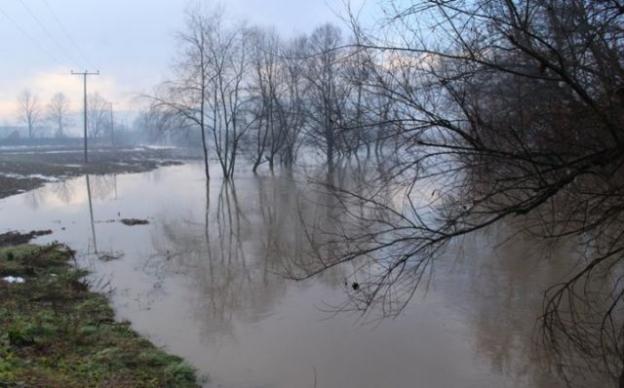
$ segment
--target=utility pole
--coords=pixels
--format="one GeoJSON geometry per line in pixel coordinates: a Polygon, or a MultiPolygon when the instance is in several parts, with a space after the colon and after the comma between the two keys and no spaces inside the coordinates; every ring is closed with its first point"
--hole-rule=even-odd
{"type": "Polygon", "coordinates": [[[87,77],[90,75],[98,75],[100,74],[99,70],[95,72],[89,72],[85,70],[84,72],[77,72],[71,71],[71,75],[79,75],[83,76],[84,103],[84,114],[83,118],[84,122],[84,160],[85,164],[88,163],[88,159],[87,128],[87,77]]]}

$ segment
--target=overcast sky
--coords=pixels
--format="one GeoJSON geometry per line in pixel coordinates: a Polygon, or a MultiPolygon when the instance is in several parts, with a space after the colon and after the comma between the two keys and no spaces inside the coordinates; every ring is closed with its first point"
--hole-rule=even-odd
{"type": "MultiPolygon", "coordinates": [[[[174,33],[183,27],[184,11],[190,2],[182,0],[0,0],[0,114],[0,123],[14,121],[17,95],[26,88],[39,95],[42,102],[46,102],[55,92],[63,92],[68,95],[77,110],[81,101],[81,83],[79,77],[69,75],[70,70],[100,70],[103,75],[90,78],[90,91],[97,91],[124,109],[131,109],[133,96],[148,91],[166,76],[175,51],[174,33]]],[[[327,22],[343,23],[336,13],[344,11],[343,0],[229,0],[224,3],[228,17],[244,20],[251,24],[274,26],[284,37],[303,32],[309,32],[320,23],[327,22]]],[[[354,3],[362,4],[365,0],[358,0],[354,3]]]]}

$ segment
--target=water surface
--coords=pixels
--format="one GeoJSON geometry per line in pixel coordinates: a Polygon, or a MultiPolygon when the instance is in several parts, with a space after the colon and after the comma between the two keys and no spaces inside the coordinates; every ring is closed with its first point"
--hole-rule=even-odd
{"type": "Polygon", "coordinates": [[[51,229],[55,232],[39,241],[60,240],[78,251],[80,264],[93,271],[92,286],[109,291],[119,319],[128,319],[134,328],[171,352],[183,357],[207,377],[207,387],[442,387],[554,387],[563,386],[545,366],[532,341],[544,289],[565,276],[558,258],[571,252],[565,246],[547,247],[523,236],[501,243],[514,229],[508,226],[462,240],[431,268],[431,276],[397,319],[376,320],[376,316],[333,312],[345,299],[345,279],[354,267],[346,265],[309,280],[296,282],[282,276],[306,252],[309,232],[305,226],[327,218],[332,206],[316,186],[290,176],[254,176],[241,171],[233,185],[225,185],[216,177],[207,192],[200,164],[167,167],[141,174],[80,177],[64,182],[52,182],[39,189],[0,201],[0,229],[7,230],[51,229]],[[148,218],[149,225],[128,227],[118,222],[119,218],[148,218]],[[101,261],[102,255],[120,256],[119,260],[101,261]]]}

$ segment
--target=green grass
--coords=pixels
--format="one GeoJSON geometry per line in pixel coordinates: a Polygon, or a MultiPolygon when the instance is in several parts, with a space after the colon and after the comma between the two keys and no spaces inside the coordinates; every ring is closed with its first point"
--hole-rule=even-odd
{"type": "Polygon", "coordinates": [[[85,272],[75,269],[69,262],[74,253],[60,245],[38,246],[32,244],[0,249],[0,276],[23,276],[27,281],[23,284],[9,284],[0,280],[0,386],[83,387],[198,387],[195,371],[178,357],[167,354],[133,331],[127,322],[115,322],[113,312],[105,296],[89,291],[83,280],[85,272]]]}

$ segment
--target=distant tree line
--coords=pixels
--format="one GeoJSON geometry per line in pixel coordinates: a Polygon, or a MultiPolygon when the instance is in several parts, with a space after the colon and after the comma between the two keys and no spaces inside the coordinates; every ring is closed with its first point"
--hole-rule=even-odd
{"type": "MultiPolygon", "coordinates": [[[[75,118],[76,112],[72,111],[69,98],[62,92],[54,94],[47,104],[43,104],[38,96],[29,90],[25,90],[17,97],[18,107],[18,120],[27,130],[27,138],[44,137],[65,138],[68,134],[66,130],[78,124],[75,118]]],[[[88,120],[87,125],[89,138],[114,141],[115,125],[120,135],[129,131],[127,127],[114,119],[112,103],[96,92],[88,96],[88,120]]]]}

